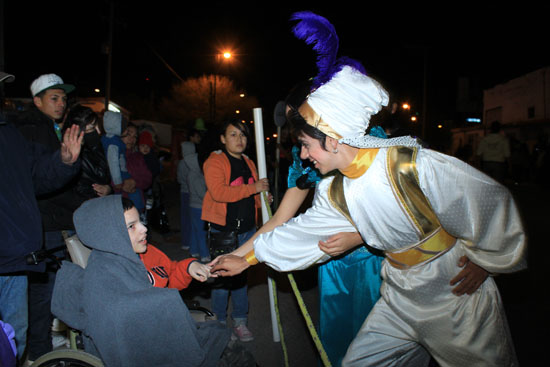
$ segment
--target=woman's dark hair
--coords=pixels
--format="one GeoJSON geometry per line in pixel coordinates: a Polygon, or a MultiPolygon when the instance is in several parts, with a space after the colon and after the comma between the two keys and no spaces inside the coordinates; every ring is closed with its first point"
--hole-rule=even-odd
{"type": "Polygon", "coordinates": [[[121,197],[123,209],[124,212],[128,211],[135,207],[135,206],[132,200],[128,198],[124,197],[121,197]]]}
{"type": "Polygon", "coordinates": [[[227,128],[231,125],[235,127],[245,134],[244,135],[248,138],[249,136],[249,130],[246,124],[244,123],[240,120],[235,119],[231,119],[226,121],[225,121],[220,131],[220,135],[225,135],[227,128]]]}
{"type": "Polygon", "coordinates": [[[64,133],[66,129],[70,128],[73,125],[78,125],[81,131],[85,130],[87,125],[95,121],[98,121],[98,116],[91,108],[78,104],[70,107],[62,131],[64,133]]]}

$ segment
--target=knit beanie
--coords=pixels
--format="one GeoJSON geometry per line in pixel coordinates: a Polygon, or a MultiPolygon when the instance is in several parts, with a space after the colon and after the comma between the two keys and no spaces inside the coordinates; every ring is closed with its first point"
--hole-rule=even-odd
{"type": "Polygon", "coordinates": [[[139,140],[138,145],[142,145],[143,144],[148,146],[151,148],[153,148],[153,141],[151,133],[148,131],[143,131],[139,136],[139,140]]]}

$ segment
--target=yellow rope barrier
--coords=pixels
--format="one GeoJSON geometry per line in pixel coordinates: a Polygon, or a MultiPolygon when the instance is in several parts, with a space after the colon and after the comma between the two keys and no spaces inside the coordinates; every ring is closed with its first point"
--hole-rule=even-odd
{"type": "MultiPolygon", "coordinates": [[[[325,367],[331,367],[331,363],[319,337],[300,292],[292,274],[293,273],[288,273],[288,278],[307,326],[318,351],[322,362],[325,367]]],[[[285,360],[285,366],[289,366],[288,361],[288,356],[281,323],[276,292],[276,287],[275,280],[272,278],[274,301],[279,331],[285,360]]],[[[268,199],[267,198],[267,193],[264,191],[262,195],[267,208],[269,218],[271,218],[272,214],[268,199]]]]}

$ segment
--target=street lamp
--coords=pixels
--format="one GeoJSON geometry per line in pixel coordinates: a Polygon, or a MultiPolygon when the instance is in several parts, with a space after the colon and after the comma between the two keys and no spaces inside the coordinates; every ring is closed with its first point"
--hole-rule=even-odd
{"type": "Polygon", "coordinates": [[[211,83],[211,119],[212,123],[215,123],[216,113],[216,83],[217,75],[219,71],[221,64],[222,60],[231,60],[232,56],[231,52],[227,51],[223,51],[222,53],[218,53],[215,55],[216,59],[216,71],[213,77],[213,83],[211,83]]]}

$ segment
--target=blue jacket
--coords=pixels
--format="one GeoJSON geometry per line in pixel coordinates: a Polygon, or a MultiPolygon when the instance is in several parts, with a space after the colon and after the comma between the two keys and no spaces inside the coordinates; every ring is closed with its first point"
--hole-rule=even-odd
{"type": "Polygon", "coordinates": [[[42,230],[41,217],[35,196],[55,190],[66,184],[80,169],[79,160],[71,166],[62,163],[59,150],[52,153],[47,151],[45,145],[28,142],[12,124],[6,123],[4,117],[0,114],[0,233],[2,237],[0,244],[0,274],[12,273],[22,271],[44,271],[44,264],[34,265],[26,265],[26,255],[41,248],[42,242],[42,230]]]}

